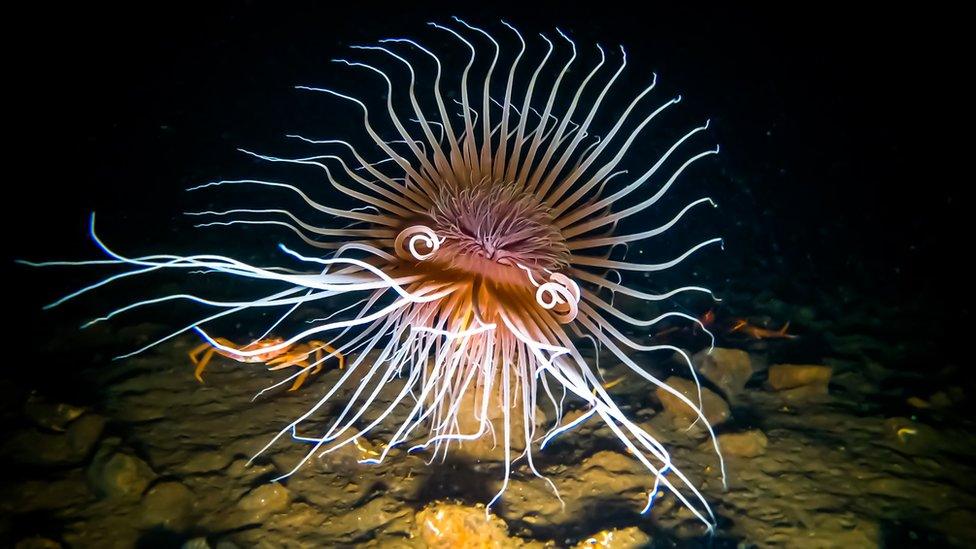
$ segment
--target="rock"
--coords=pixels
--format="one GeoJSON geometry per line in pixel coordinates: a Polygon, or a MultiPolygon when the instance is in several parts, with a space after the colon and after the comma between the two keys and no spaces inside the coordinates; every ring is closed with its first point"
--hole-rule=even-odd
{"type": "Polygon", "coordinates": [[[482,505],[472,507],[454,504],[435,502],[417,513],[415,523],[415,534],[431,549],[463,547],[497,548],[518,546],[517,540],[509,537],[506,524],[494,514],[487,515],[482,505]]]}
{"type": "Polygon", "coordinates": [[[950,400],[954,403],[962,402],[965,398],[965,390],[960,386],[954,385],[946,388],[945,391],[950,400]]]}
{"type": "Polygon", "coordinates": [[[54,466],[70,464],[73,460],[69,453],[69,447],[66,437],[62,434],[55,435],[43,433],[31,429],[17,431],[7,436],[0,447],[0,457],[17,465],[46,466],[54,466]]]}
{"type": "Polygon", "coordinates": [[[413,517],[412,510],[404,506],[397,500],[387,495],[383,495],[375,498],[360,506],[338,515],[329,517],[326,526],[329,532],[343,539],[354,539],[364,531],[391,530],[408,531],[414,526],[409,522],[413,517]]]}
{"type": "Polygon", "coordinates": [[[906,399],[907,404],[913,407],[921,409],[927,409],[931,407],[931,404],[927,401],[921,398],[913,396],[906,399]]]}
{"type": "Polygon", "coordinates": [[[932,394],[928,400],[915,396],[909,397],[906,401],[910,406],[921,409],[927,409],[931,408],[938,409],[946,409],[956,404],[964,399],[964,394],[959,386],[953,386],[943,391],[938,391],[932,394]]]}
{"type": "Polygon", "coordinates": [[[24,403],[24,414],[39,427],[55,431],[64,431],[66,426],[84,413],[86,409],[62,403],[53,402],[33,392],[24,403]]]}
{"type": "MultiPolygon", "coordinates": [[[[698,414],[686,403],[673,394],[662,387],[657,387],[656,395],[663,405],[665,412],[675,419],[674,426],[684,428],[698,419],[698,414]]],[[[717,425],[727,420],[730,415],[730,408],[723,398],[703,386],[701,392],[701,402],[702,412],[711,426],[717,425]]],[[[693,381],[683,378],[673,376],[667,379],[664,383],[683,395],[694,404],[698,406],[698,389],[693,381]]]]}
{"type": "Polygon", "coordinates": [[[23,539],[17,542],[13,549],[62,549],[62,544],[52,539],[41,537],[32,537],[23,539]]]}
{"type": "MultiPolygon", "coordinates": [[[[358,430],[354,427],[349,427],[336,442],[342,441],[355,436],[356,438],[335,450],[324,454],[323,457],[325,462],[332,466],[328,470],[346,470],[350,467],[354,468],[361,467],[360,461],[367,459],[380,457],[382,450],[370,442],[368,438],[361,436],[358,430]]],[[[290,470],[290,465],[285,468],[279,465],[279,470],[290,470]]]]}
{"type": "MultiPolygon", "coordinates": [[[[659,490],[656,496],[650,511],[650,515],[663,524],[662,518],[672,516],[675,506],[679,504],[677,498],[671,494],[667,494],[665,491],[659,490]]],[[[709,444],[708,452],[714,451],[709,444]]]]}
{"type": "Polygon", "coordinates": [[[160,526],[172,531],[183,531],[192,525],[194,500],[192,492],[184,485],[178,482],[163,482],[152,487],[146,494],[141,503],[140,510],[140,523],[146,527],[156,527],[160,526]]]}
{"type": "Polygon", "coordinates": [[[561,465],[556,468],[542,471],[555,485],[564,503],[555,497],[551,487],[535,478],[512,478],[503,497],[503,503],[496,512],[505,520],[523,527],[527,524],[538,531],[559,530],[582,514],[593,512],[592,503],[600,501],[622,501],[639,510],[646,503],[649,471],[630,454],[609,450],[600,450],[576,464],[561,465]]]}
{"type": "Polygon", "coordinates": [[[148,464],[136,457],[120,451],[121,439],[113,438],[107,440],[101,445],[87,471],[88,483],[95,493],[101,497],[122,498],[134,498],[141,495],[156,476],[148,464]]]}
{"type": "Polygon", "coordinates": [[[212,547],[206,537],[197,537],[188,540],[182,544],[181,549],[210,549],[212,547]]]}
{"type": "MultiPolygon", "coordinates": [[[[491,429],[486,426],[483,435],[477,440],[465,441],[451,450],[452,455],[473,461],[489,460],[498,461],[504,460],[504,445],[496,443],[491,434],[491,429]]],[[[480,415],[483,393],[473,390],[474,382],[462,396],[462,401],[457,412],[457,433],[477,433],[481,423],[476,417],[476,412],[480,415]]],[[[524,409],[520,393],[512,390],[512,405],[509,410],[511,436],[511,452],[521,452],[524,448],[524,409]]],[[[488,418],[497,434],[504,432],[504,419],[499,404],[501,397],[501,392],[497,391],[489,397],[488,418]]],[[[537,406],[532,416],[537,428],[545,423],[546,419],[545,413],[537,406]]],[[[495,388],[500,387],[500,380],[496,380],[495,388]]]]}
{"type": "Polygon", "coordinates": [[[576,549],[596,548],[607,549],[621,549],[640,548],[649,546],[652,538],[635,526],[630,528],[606,530],[596,533],[573,546],[576,549]]]}
{"type": "Polygon", "coordinates": [[[953,401],[946,392],[942,391],[938,391],[930,396],[929,403],[935,408],[947,408],[953,406],[953,401]]]}
{"type": "Polygon", "coordinates": [[[976,521],[973,520],[973,515],[969,509],[956,508],[948,511],[937,519],[942,531],[946,533],[948,541],[960,547],[971,546],[976,539],[976,521]]]}
{"type": "Polygon", "coordinates": [[[672,530],[675,537],[680,540],[689,540],[697,538],[702,538],[708,535],[708,527],[698,519],[688,519],[676,525],[672,530]]]}
{"type": "Polygon", "coordinates": [[[76,420],[68,426],[66,435],[72,455],[76,456],[81,460],[88,457],[95,445],[101,437],[106,421],[104,417],[93,414],[87,414],[76,420]]]}
{"type": "Polygon", "coordinates": [[[332,517],[320,511],[317,506],[302,502],[295,502],[288,509],[287,513],[275,517],[274,523],[274,527],[282,530],[293,529],[297,531],[304,530],[316,530],[320,528],[326,529],[325,523],[332,517]]]}
{"type": "Polygon", "coordinates": [[[843,389],[846,394],[865,399],[870,395],[876,395],[880,390],[879,385],[868,377],[864,371],[847,371],[846,372],[836,373],[832,375],[830,383],[843,389]]]}
{"type": "Polygon", "coordinates": [[[195,454],[187,461],[177,466],[178,470],[182,473],[187,474],[193,474],[208,473],[225,469],[233,461],[234,456],[228,452],[214,451],[204,451],[195,454]]]}
{"type": "MultiPolygon", "coordinates": [[[[765,454],[768,443],[766,435],[761,430],[752,430],[736,433],[728,433],[717,436],[720,448],[723,454],[727,456],[735,456],[751,458],[765,454]]],[[[713,449],[709,441],[706,446],[709,450],[713,449]]]]}
{"type": "Polygon", "coordinates": [[[245,494],[238,503],[238,508],[244,512],[248,523],[260,523],[273,514],[286,510],[291,501],[291,495],[285,487],[278,483],[268,483],[260,486],[245,494]]]}
{"type": "MultiPolygon", "coordinates": [[[[585,430],[590,431],[600,426],[599,421],[593,421],[593,416],[588,419],[584,420],[571,429],[563,432],[550,440],[550,444],[559,441],[563,441],[572,440],[574,434],[579,433],[585,430]]],[[[560,426],[565,426],[573,423],[588,413],[588,410],[580,409],[572,409],[562,415],[560,421],[560,426]]],[[[654,411],[652,409],[649,415],[653,415],[654,411]]]]}
{"type": "Polygon", "coordinates": [[[854,356],[858,357],[867,355],[874,356],[883,355],[887,352],[891,352],[891,345],[874,338],[864,335],[854,334],[842,336],[838,336],[826,331],[823,335],[828,345],[838,354],[846,356],[854,356]]]}
{"type": "Polygon", "coordinates": [[[828,398],[828,390],[827,385],[817,384],[811,384],[775,392],[776,396],[786,403],[807,403],[821,401],[828,398]]]}
{"type": "Polygon", "coordinates": [[[100,416],[92,414],[85,416],[71,424],[66,433],[43,433],[33,429],[27,429],[16,432],[4,441],[0,452],[0,456],[18,464],[41,466],[61,466],[79,464],[89,456],[92,448],[100,437],[106,420],[100,416]]]}
{"type": "Polygon", "coordinates": [[[706,350],[698,353],[692,359],[699,372],[725,392],[726,396],[733,397],[742,391],[752,375],[753,371],[750,355],[744,351],[736,349],[714,348],[710,352],[706,350]]]}
{"type": "Polygon", "coordinates": [[[948,447],[946,440],[936,429],[923,423],[902,417],[893,417],[885,420],[884,429],[887,439],[902,452],[913,455],[923,455],[935,453],[948,447]]]}
{"type": "Polygon", "coordinates": [[[641,471],[642,466],[631,457],[622,453],[610,450],[601,450],[584,459],[580,466],[581,471],[581,475],[592,469],[600,469],[605,472],[614,473],[624,473],[636,471],[641,471]]]}
{"type": "MultiPolygon", "coordinates": [[[[330,514],[323,526],[337,539],[356,539],[365,531],[385,531],[394,530],[409,533],[413,525],[411,521],[414,515],[413,510],[405,506],[399,501],[387,495],[381,495],[370,500],[364,504],[337,515],[330,514]]],[[[290,509],[289,518],[293,514],[290,509]]]]}
{"type": "Polygon", "coordinates": [[[773,390],[778,391],[807,386],[815,386],[822,387],[825,394],[832,372],[832,368],[828,366],[818,365],[777,364],[770,367],[768,373],[768,384],[773,390]]]}
{"type": "MultiPolygon", "coordinates": [[[[583,416],[591,412],[588,410],[580,408],[578,409],[572,409],[562,414],[560,425],[566,425],[578,420],[583,416]]],[[[581,428],[589,422],[585,421],[574,428],[576,429],[581,428]]],[[[652,411],[650,415],[654,415],[652,411]]]]}

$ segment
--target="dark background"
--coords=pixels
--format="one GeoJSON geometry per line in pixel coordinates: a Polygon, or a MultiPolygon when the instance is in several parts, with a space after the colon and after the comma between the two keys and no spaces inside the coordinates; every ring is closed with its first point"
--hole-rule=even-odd
{"type": "MultiPolygon", "coordinates": [[[[950,332],[969,330],[968,255],[961,189],[968,186],[969,173],[953,170],[962,143],[949,129],[965,124],[958,100],[966,66],[957,62],[963,48],[954,13],[921,13],[889,7],[856,11],[842,5],[791,3],[788,8],[692,4],[682,8],[646,3],[643,12],[608,2],[568,5],[525,2],[509,5],[362,2],[336,7],[333,3],[223,2],[202,6],[174,3],[56,8],[11,17],[6,59],[8,136],[4,220],[7,259],[94,258],[98,253],[86,238],[87,213],[97,209],[104,237],[129,253],[194,249],[199,244],[239,246],[234,233],[191,233],[179,212],[221,204],[219,196],[190,197],[183,188],[213,179],[265,175],[270,172],[235,151],[238,146],[263,149],[297,128],[321,137],[347,135],[356,128],[346,118],[330,123],[340,103],[295,92],[293,84],[355,84],[328,59],[349,54],[345,46],[405,35],[427,43],[450,42],[424,26],[429,19],[447,23],[452,14],[495,30],[501,16],[529,35],[558,27],[571,34],[582,49],[595,42],[627,45],[633,72],[660,74],[662,95],[684,93],[681,109],[698,121],[711,116],[711,139],[723,145],[720,159],[697,171],[696,179],[722,206],[712,224],[728,241],[720,285],[772,290],[779,298],[800,304],[840,293],[852,309],[887,308],[899,312],[884,322],[900,323],[900,333],[951,349],[950,332]]],[[[88,318],[93,313],[70,309],[39,314],[38,306],[92,278],[91,271],[37,272],[7,263],[12,318],[29,341],[40,340],[54,324],[88,318]]]]}

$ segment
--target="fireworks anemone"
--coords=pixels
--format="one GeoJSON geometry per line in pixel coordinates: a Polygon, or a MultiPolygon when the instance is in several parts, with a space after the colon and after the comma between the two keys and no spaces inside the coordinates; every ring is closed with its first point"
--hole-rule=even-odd
{"type": "MultiPolygon", "coordinates": [[[[671,316],[697,321],[678,311],[640,320],[613,306],[615,293],[654,303],[684,292],[711,292],[692,285],[654,295],[608,279],[607,272],[649,273],[669,269],[718,239],[706,240],[667,262],[646,264],[610,259],[616,247],[662,235],[694,207],[712,202],[706,197],[690,203],[661,225],[633,234],[614,235],[618,223],[657,204],[687,168],[719,148],[671,160],[705,125],[689,130],[636,178],[617,168],[630,147],[657,115],[680,101],[680,96],[647,108],[656,78],[613,116],[615,121],[598,136],[592,123],[606,108],[603,101],[627,65],[626,56],[595,47],[595,64],[580,72],[575,42],[558,30],[560,46],[541,34],[541,55],[533,55],[519,31],[504,22],[506,40],[518,47],[508,54],[490,33],[455,18],[456,28],[430,23],[469,53],[453,94],[460,113],[445,99],[441,58],[415,41],[397,38],[352,48],[369,62],[337,60],[374,75],[386,85],[385,129],[377,129],[366,101],[323,87],[299,86],[300,90],[324,94],[361,110],[363,127],[372,144],[358,148],[347,141],[290,136],[308,146],[326,147],[328,153],[294,159],[244,152],[262,160],[320,168],[333,188],[362,204],[349,210],[324,205],[294,185],[268,180],[222,180],[192,188],[259,186],[273,195],[293,192],[311,209],[340,223],[321,228],[284,209],[242,209],[191,213],[216,218],[199,226],[247,224],[285,227],[325,254],[302,253],[280,244],[280,251],[303,264],[306,271],[254,266],[222,255],[125,257],[107,247],[92,230],[92,238],[110,257],[101,261],[32,263],[36,265],[114,264],[130,268],[63,298],[51,306],[120,279],[166,269],[251,280],[277,288],[253,300],[226,302],[184,293],[136,302],[91,322],[98,322],[134,308],[185,299],[218,311],[126,356],[141,352],[186,331],[195,331],[217,348],[245,357],[277,350],[312,338],[330,345],[324,361],[341,353],[354,355],[336,383],[311,408],[282,429],[258,454],[289,439],[309,444],[308,454],[280,479],[292,474],[311,458],[354,443],[392,417],[403,418],[372,463],[383,463],[391,449],[406,442],[442,458],[451,446],[490,435],[503,447],[504,477],[488,508],[505,492],[514,460],[522,460],[538,476],[532,452],[596,415],[651,474],[646,512],[660,488],[666,488],[710,528],[716,521],[704,497],[673,462],[666,448],[618,407],[577,345],[586,340],[620,360],[633,374],[671,394],[692,409],[711,436],[721,466],[721,454],[698,399],[689,399],[648,372],[630,356],[634,351],[678,353],[698,382],[686,352],[669,345],[645,345],[632,340],[624,331],[647,328],[671,316]],[[274,346],[248,351],[226,347],[205,331],[208,322],[248,310],[271,309],[279,316],[266,335],[299,308],[348,294],[357,296],[352,303],[274,346]],[[549,400],[556,419],[544,434],[535,420],[536,410],[549,400]],[[582,415],[564,423],[561,410],[568,393],[581,403],[582,415]],[[330,411],[325,431],[310,434],[309,419],[330,411]],[[376,398],[397,377],[403,386],[391,401],[376,398]],[[343,405],[325,408],[342,388],[351,393],[343,405]],[[640,189],[637,203],[615,209],[640,189]],[[432,82],[419,82],[418,73],[432,71],[432,82]],[[657,176],[663,166],[676,164],[663,179],[657,176]]],[[[302,374],[300,370],[274,388],[302,374]]]]}

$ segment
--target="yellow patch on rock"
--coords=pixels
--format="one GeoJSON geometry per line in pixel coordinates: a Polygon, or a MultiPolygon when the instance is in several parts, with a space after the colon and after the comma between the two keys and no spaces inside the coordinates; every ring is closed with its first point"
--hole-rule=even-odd
{"type": "Polygon", "coordinates": [[[768,373],[768,382],[770,387],[777,391],[813,385],[826,387],[830,380],[832,373],[832,367],[820,365],[808,365],[778,364],[770,367],[768,373]]]}

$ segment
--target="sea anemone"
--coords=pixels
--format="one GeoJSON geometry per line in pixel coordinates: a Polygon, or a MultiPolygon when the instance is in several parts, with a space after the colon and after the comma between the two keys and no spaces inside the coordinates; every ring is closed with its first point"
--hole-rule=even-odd
{"type": "MultiPolygon", "coordinates": [[[[324,255],[279,248],[314,272],[255,266],[220,255],[126,257],[108,248],[92,230],[92,238],[111,258],[102,261],[33,263],[37,265],[115,264],[132,267],[59,300],[51,306],[119,279],[166,269],[253,280],[280,287],[253,300],[227,302],[181,293],[133,303],[92,322],[98,322],[134,308],[178,300],[194,301],[218,311],[126,356],[141,352],[184,332],[195,331],[218,349],[246,356],[273,351],[313,338],[334,348],[322,360],[341,354],[354,354],[338,380],[312,407],[285,427],[257,454],[288,438],[310,444],[308,452],[283,478],[295,473],[308,459],[354,443],[392,417],[403,418],[372,463],[383,463],[391,449],[408,441],[440,458],[454,445],[489,436],[503,448],[504,478],[488,509],[505,492],[514,460],[521,460],[539,477],[532,455],[554,438],[597,415],[650,474],[646,512],[661,487],[666,488],[710,528],[716,521],[703,495],[675,464],[662,444],[620,409],[606,390],[600,372],[579,352],[582,341],[615,356],[633,373],[688,405],[709,433],[721,466],[721,454],[698,398],[690,399],[652,375],[631,356],[634,351],[679,354],[697,383],[696,373],[685,351],[670,345],[646,345],[629,338],[624,329],[646,328],[672,316],[697,321],[680,311],[640,320],[614,306],[614,294],[656,303],[682,292],[712,293],[703,287],[685,286],[654,295],[612,280],[608,273],[649,273],[672,268],[698,250],[722,242],[717,238],[703,241],[673,259],[650,265],[611,258],[616,248],[664,234],[694,207],[712,202],[708,197],[690,202],[664,223],[633,234],[613,234],[619,221],[640,214],[659,201],[692,163],[718,152],[718,147],[671,160],[706,124],[686,132],[637,177],[619,169],[622,158],[655,117],[680,101],[680,96],[647,108],[657,75],[597,135],[593,121],[607,109],[604,100],[627,65],[625,50],[609,54],[596,45],[593,67],[579,71],[575,43],[559,30],[558,46],[542,34],[539,55],[534,55],[517,29],[501,22],[514,54],[508,55],[490,33],[455,18],[456,28],[430,23],[469,54],[452,93],[447,91],[441,58],[413,40],[398,38],[352,49],[371,62],[336,60],[369,73],[385,84],[385,130],[377,127],[365,101],[324,87],[297,86],[301,90],[324,94],[360,110],[370,146],[357,148],[348,141],[289,136],[309,146],[327,147],[327,154],[289,159],[243,151],[259,159],[320,168],[334,189],[361,203],[356,209],[327,206],[291,184],[257,179],[216,181],[192,188],[258,186],[269,194],[293,193],[324,218],[341,222],[324,228],[284,209],[241,209],[192,213],[217,219],[207,225],[260,224],[289,228],[310,248],[331,250],[324,255]],[[335,312],[274,346],[248,351],[225,347],[203,329],[213,320],[247,310],[278,310],[281,314],[267,334],[300,307],[312,304],[335,312]],[[536,410],[550,400],[556,416],[546,432],[537,432],[536,410]],[[330,410],[332,415],[324,432],[310,433],[307,420],[330,410]],[[568,393],[582,412],[566,423],[561,416],[568,393]],[[392,401],[376,398],[397,377],[404,381],[392,401]],[[343,388],[351,393],[342,407],[324,407],[343,388]],[[428,71],[434,75],[428,83],[417,76],[428,71]],[[359,295],[352,300],[334,301],[343,294],[359,295]]],[[[275,388],[302,374],[299,370],[275,388]]]]}

